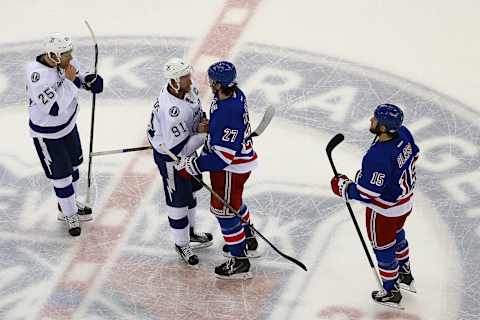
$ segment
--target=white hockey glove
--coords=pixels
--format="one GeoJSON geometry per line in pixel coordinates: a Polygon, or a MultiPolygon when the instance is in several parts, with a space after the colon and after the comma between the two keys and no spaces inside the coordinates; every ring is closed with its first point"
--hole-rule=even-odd
{"type": "Polygon", "coordinates": [[[201,174],[201,172],[198,168],[195,161],[197,158],[196,156],[192,156],[190,157],[183,157],[179,159],[179,162],[174,165],[175,169],[178,171],[180,176],[186,179],[190,180],[193,176],[201,174]]]}

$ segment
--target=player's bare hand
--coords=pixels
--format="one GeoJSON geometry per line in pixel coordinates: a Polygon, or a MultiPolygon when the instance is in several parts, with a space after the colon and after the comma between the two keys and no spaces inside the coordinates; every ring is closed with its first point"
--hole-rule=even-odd
{"type": "Polygon", "coordinates": [[[66,66],[65,71],[65,76],[68,80],[72,81],[75,80],[77,70],[70,64],[66,66]]]}
{"type": "Polygon", "coordinates": [[[201,133],[208,133],[209,123],[208,119],[204,118],[205,119],[202,119],[198,126],[198,132],[201,133]]]}

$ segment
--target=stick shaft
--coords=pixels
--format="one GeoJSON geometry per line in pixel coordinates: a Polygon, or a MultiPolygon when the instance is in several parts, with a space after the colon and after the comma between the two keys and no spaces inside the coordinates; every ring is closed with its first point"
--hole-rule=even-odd
{"type": "MultiPolygon", "coordinates": [[[[376,270],[374,263],[367,246],[364,239],[357,221],[355,217],[352,209],[350,203],[346,199],[346,205],[356,230],[358,236],[361,242],[363,248],[368,260],[373,273],[374,277],[378,284],[380,288],[383,288],[383,284],[376,270]]],[[[334,137],[329,143],[327,147],[327,155],[333,172],[335,176],[339,176],[332,158],[332,153],[334,149],[343,139],[343,138],[335,144],[335,142],[332,146],[331,142],[337,137],[334,137]]]]}
{"type": "Polygon", "coordinates": [[[130,148],[111,150],[107,151],[103,151],[93,152],[90,154],[91,157],[98,156],[108,155],[124,153],[133,152],[137,151],[148,150],[152,149],[152,146],[144,146],[140,147],[130,148]]]}
{"type": "MultiPolygon", "coordinates": [[[[281,251],[274,245],[262,234],[255,228],[250,224],[250,228],[263,240],[282,257],[294,263],[301,268],[306,271],[308,271],[306,267],[303,263],[296,259],[285,254],[281,251]]],[[[217,193],[208,185],[200,179],[195,176],[191,176],[204,187],[215,197],[232,212],[244,223],[249,223],[240,216],[239,211],[236,210],[217,193]]],[[[160,147],[169,157],[177,163],[179,162],[178,157],[162,144],[160,147]]]]}
{"type": "MultiPolygon", "coordinates": [[[[89,154],[88,164],[87,179],[87,185],[86,204],[87,206],[90,202],[91,177],[92,167],[92,159],[93,159],[91,155],[93,150],[94,125],[95,116],[96,94],[92,92],[92,105],[91,116],[90,131],[89,154]]],[[[85,23],[90,32],[92,39],[94,43],[95,56],[94,63],[94,67],[95,79],[97,74],[98,54],[98,46],[95,35],[92,28],[86,20],[85,23]]]]}

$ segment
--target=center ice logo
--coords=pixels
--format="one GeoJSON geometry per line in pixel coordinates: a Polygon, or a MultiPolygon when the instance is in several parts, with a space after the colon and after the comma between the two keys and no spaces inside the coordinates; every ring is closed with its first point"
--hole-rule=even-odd
{"type": "MultiPolygon", "coordinates": [[[[477,138],[479,134],[477,114],[459,103],[432,91],[400,78],[334,58],[258,45],[247,45],[242,48],[234,59],[239,69],[239,83],[247,93],[251,112],[261,113],[268,104],[277,107],[277,117],[262,137],[255,142],[262,164],[247,194],[257,227],[284,250],[306,262],[311,270],[308,275],[287,272],[291,268],[277,267],[278,257],[271,253],[264,259],[274,264],[269,266],[259,265],[258,270],[271,268],[285,272],[288,280],[281,284],[270,283],[262,297],[274,305],[267,311],[258,310],[254,315],[272,319],[327,319],[334,316],[351,315],[355,319],[382,318],[356,304],[328,305],[329,298],[319,293],[305,294],[316,289],[309,285],[317,275],[332,266],[325,262],[332,258],[353,260],[366,294],[374,285],[363,266],[368,267],[346,212],[342,217],[343,204],[331,195],[327,187],[331,173],[324,157],[324,147],[329,138],[338,132],[343,132],[347,138],[344,150],[339,150],[338,160],[341,171],[349,170],[349,163],[360,166],[361,153],[369,146],[368,120],[375,105],[384,102],[397,103],[404,106],[407,124],[412,130],[422,150],[422,158],[418,165],[418,201],[413,218],[407,226],[407,233],[417,225],[430,223],[432,227],[417,227],[416,231],[429,238],[412,239],[412,258],[420,287],[423,277],[432,269],[439,270],[435,277],[439,283],[456,288],[465,287],[470,289],[446,293],[449,288],[439,288],[440,293],[427,292],[412,299],[422,300],[428,294],[440,299],[448,294],[449,313],[440,308],[429,307],[404,319],[449,319],[458,317],[457,310],[474,318],[479,312],[477,304],[480,286],[475,279],[480,261],[479,190],[476,182],[480,176],[477,138]],[[320,295],[310,311],[297,307],[305,304],[312,295],[320,295]],[[430,265],[415,266],[432,253],[430,265]],[[344,249],[332,257],[331,247],[344,249]],[[337,241],[351,239],[347,248],[337,241]],[[454,268],[457,263],[461,264],[461,271],[454,268]],[[430,253],[419,250],[427,247],[430,253]],[[284,301],[296,301],[293,305],[284,301]]],[[[53,255],[60,262],[66,253],[45,236],[36,242],[11,234],[12,229],[24,232],[43,228],[25,224],[21,217],[31,208],[43,201],[42,196],[52,192],[42,180],[39,164],[31,162],[6,145],[0,155],[0,211],[4,219],[1,225],[0,246],[9,250],[1,250],[0,283],[0,316],[7,318],[30,312],[20,308],[20,301],[30,301],[39,308],[44,301],[35,295],[36,288],[46,284],[26,276],[33,273],[41,275],[41,281],[55,277],[55,264],[44,263],[53,255]],[[49,243],[41,251],[37,243],[49,243]]],[[[170,56],[181,56],[191,42],[183,39],[149,38],[102,39],[99,69],[106,82],[106,88],[96,105],[101,108],[102,100],[116,100],[120,103],[131,100],[152,102],[163,81],[160,65],[170,56]]],[[[27,121],[22,63],[32,60],[38,52],[30,49],[40,46],[33,45],[3,47],[0,56],[0,110],[3,120],[21,113],[24,117],[14,117],[15,121],[27,121]],[[8,58],[13,55],[19,58],[14,62],[8,58]]],[[[127,251],[137,247],[158,256],[158,248],[170,244],[166,239],[165,217],[143,208],[144,215],[129,238],[127,251]]],[[[77,44],[75,53],[83,66],[90,66],[91,49],[87,40],[77,44]]],[[[97,190],[99,199],[115,176],[115,171],[105,172],[95,171],[100,176],[97,190]]],[[[105,282],[121,287],[127,285],[130,268],[115,267],[115,272],[126,277],[126,281],[117,278],[105,282]]],[[[81,96],[82,113],[89,109],[89,95],[81,96]]],[[[153,194],[146,201],[150,206],[159,205],[159,194],[153,194]]],[[[334,292],[334,285],[321,277],[324,291],[334,292]]],[[[105,316],[115,314],[114,308],[104,306],[102,311],[105,316]]],[[[115,302],[129,298],[119,293],[111,299],[115,302]]],[[[149,110],[139,107],[129,112],[145,112],[145,120],[149,110]]],[[[128,283],[135,290],[145,290],[145,286],[128,283]]],[[[59,293],[55,298],[60,305],[66,298],[59,293]]],[[[200,206],[207,208],[207,196],[203,195],[200,206]]],[[[424,283],[424,288],[442,286],[424,283]]],[[[146,263],[140,269],[150,270],[146,263]]],[[[145,306],[145,314],[153,311],[145,306]]],[[[145,126],[145,122],[131,125],[145,126]]]]}

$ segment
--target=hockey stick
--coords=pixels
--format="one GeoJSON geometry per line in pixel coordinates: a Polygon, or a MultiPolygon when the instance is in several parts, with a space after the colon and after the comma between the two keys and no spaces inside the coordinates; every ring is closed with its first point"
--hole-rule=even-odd
{"type": "MultiPolygon", "coordinates": [[[[261,121],[255,130],[246,139],[255,137],[260,136],[263,132],[268,126],[273,118],[275,114],[275,107],[269,106],[266,110],[263,116],[261,121]]],[[[104,151],[94,152],[90,152],[90,157],[98,156],[115,154],[133,152],[152,149],[152,146],[142,146],[140,147],[129,148],[104,151]]]]}
{"type": "Polygon", "coordinates": [[[253,133],[249,135],[246,139],[256,137],[262,134],[263,132],[267,127],[269,125],[275,114],[275,109],[273,106],[269,106],[266,110],[263,116],[261,121],[253,133]]]}
{"type": "MultiPolygon", "coordinates": [[[[360,238],[363,248],[367,256],[371,269],[376,280],[380,288],[383,289],[383,285],[381,280],[377,272],[371,256],[369,252],[354,214],[350,204],[346,199],[346,205],[347,207],[359,238],[360,238]]],[[[334,164],[332,157],[332,153],[335,147],[337,147],[344,139],[344,134],[339,133],[333,137],[328,143],[326,147],[326,151],[330,164],[335,176],[338,176],[338,173],[334,164]]]]}
{"type": "MultiPolygon", "coordinates": [[[[250,228],[262,239],[274,249],[279,255],[288,260],[294,263],[301,268],[306,271],[308,271],[306,267],[303,263],[298,260],[283,253],[255,228],[249,223],[250,228]]],[[[238,211],[236,210],[208,185],[200,179],[195,176],[192,176],[195,180],[203,186],[225,206],[235,214],[235,216],[239,217],[243,223],[247,223],[247,221],[243,220],[238,211]]],[[[161,143],[160,147],[171,159],[177,163],[179,162],[179,158],[168,149],[161,143]]]]}
{"type": "Polygon", "coordinates": [[[118,149],[114,150],[106,151],[92,152],[90,155],[91,157],[98,156],[115,154],[132,152],[145,150],[149,150],[153,148],[152,146],[141,146],[143,147],[138,147],[122,149],[118,149]]]}
{"type": "MultiPolygon", "coordinates": [[[[92,93],[92,99],[91,122],[90,132],[89,155],[88,165],[87,182],[87,191],[85,204],[89,206],[90,200],[91,177],[92,163],[92,156],[91,156],[93,148],[94,123],[95,115],[96,98],[96,94],[92,93]]],[[[98,55],[98,46],[94,32],[89,24],[85,19],[85,23],[90,32],[92,39],[94,43],[95,54],[94,67],[95,76],[92,82],[96,80],[97,73],[98,55]]]]}

